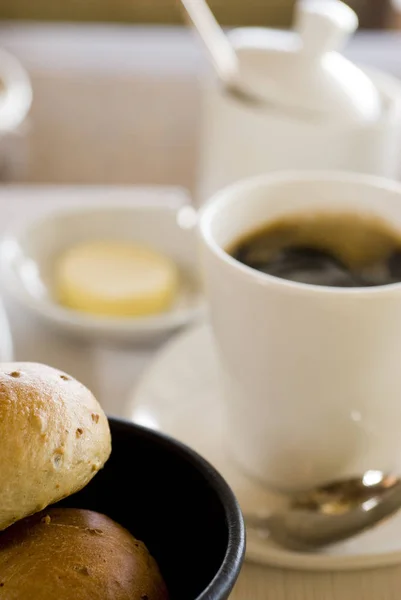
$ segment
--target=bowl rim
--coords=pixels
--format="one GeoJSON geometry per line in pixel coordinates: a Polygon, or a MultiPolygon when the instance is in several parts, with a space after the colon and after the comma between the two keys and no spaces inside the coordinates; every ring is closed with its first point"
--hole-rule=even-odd
{"type": "Polygon", "coordinates": [[[233,492],[227,483],[217,470],[207,461],[195,451],[186,445],[164,433],[152,430],[125,419],[108,416],[109,423],[118,429],[134,431],[142,437],[170,450],[181,457],[198,471],[209,485],[216,493],[225,513],[228,535],[228,542],[224,557],[218,571],[208,585],[195,600],[225,600],[232,590],[240,572],[245,556],[246,537],[244,520],[239,504],[233,492]]]}

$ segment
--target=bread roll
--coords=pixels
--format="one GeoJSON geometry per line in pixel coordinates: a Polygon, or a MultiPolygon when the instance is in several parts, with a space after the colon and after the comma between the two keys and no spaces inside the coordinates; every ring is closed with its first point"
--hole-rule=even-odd
{"type": "Polygon", "coordinates": [[[0,598],[11,600],[166,600],[168,596],[166,588],[156,563],[142,542],[137,541],[129,532],[104,515],[85,510],[53,508],[23,520],[0,534],[0,598]]]}
{"type": "Polygon", "coordinates": [[[0,363],[0,531],[21,518],[36,512],[84,487],[104,464],[110,455],[111,441],[108,421],[101,407],[88,389],[68,375],[45,365],[30,363],[0,363]]]}

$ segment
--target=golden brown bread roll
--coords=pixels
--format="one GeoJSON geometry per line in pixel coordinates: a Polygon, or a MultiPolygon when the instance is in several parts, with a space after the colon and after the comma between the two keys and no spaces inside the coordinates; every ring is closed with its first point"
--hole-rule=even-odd
{"type": "Polygon", "coordinates": [[[52,508],[21,521],[0,534],[0,597],[13,600],[168,600],[167,590],[157,565],[142,542],[137,541],[128,531],[105,516],[94,512],[78,509],[52,508]]]}
{"type": "Polygon", "coordinates": [[[81,384],[66,374],[47,366],[33,363],[0,363],[0,530],[22,518],[36,512],[84,487],[104,464],[110,455],[111,447],[110,431],[106,416],[91,392],[81,384]]]}

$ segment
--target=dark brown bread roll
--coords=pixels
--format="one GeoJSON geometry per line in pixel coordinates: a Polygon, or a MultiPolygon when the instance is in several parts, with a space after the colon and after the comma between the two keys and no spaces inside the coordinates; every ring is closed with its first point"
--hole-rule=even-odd
{"type": "Polygon", "coordinates": [[[104,515],[82,509],[52,508],[27,518],[0,533],[0,600],[168,600],[168,593],[158,567],[143,543],[137,540],[125,529],[104,515]]]}

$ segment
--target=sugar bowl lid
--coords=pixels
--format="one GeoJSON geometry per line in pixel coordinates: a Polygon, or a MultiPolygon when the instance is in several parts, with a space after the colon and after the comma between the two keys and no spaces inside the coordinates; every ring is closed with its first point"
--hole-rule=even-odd
{"type": "Polygon", "coordinates": [[[282,31],[252,28],[234,31],[231,39],[236,48],[241,64],[241,70],[248,79],[263,92],[265,86],[267,96],[273,84],[278,93],[277,97],[284,99],[286,106],[291,102],[295,106],[313,111],[330,120],[345,122],[373,122],[381,116],[381,100],[379,92],[371,80],[362,69],[337,52],[358,27],[358,17],[351,8],[339,0],[302,0],[297,4],[294,31],[290,33],[282,31]]]}

